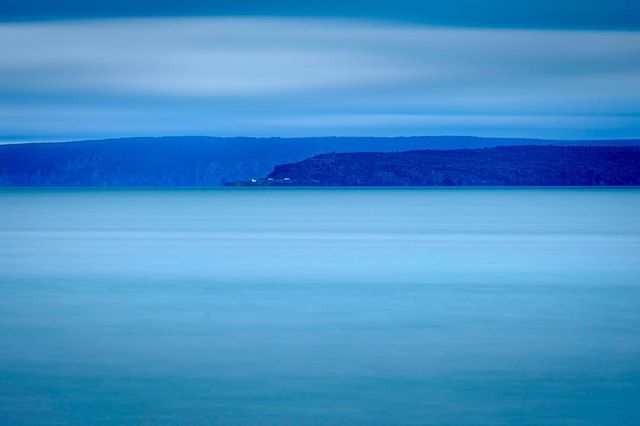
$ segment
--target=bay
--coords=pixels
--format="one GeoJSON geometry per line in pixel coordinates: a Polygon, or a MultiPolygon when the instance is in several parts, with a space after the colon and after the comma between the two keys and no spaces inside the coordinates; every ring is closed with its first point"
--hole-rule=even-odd
{"type": "Polygon", "coordinates": [[[0,189],[0,424],[479,424],[538,424],[631,425],[640,423],[640,190],[635,188],[358,188],[318,189],[219,188],[215,189],[0,189]]]}

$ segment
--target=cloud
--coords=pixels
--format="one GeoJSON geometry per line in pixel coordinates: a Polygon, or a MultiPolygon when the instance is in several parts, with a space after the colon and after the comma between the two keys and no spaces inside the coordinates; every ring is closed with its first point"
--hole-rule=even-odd
{"type": "Polygon", "coordinates": [[[296,21],[267,19],[179,19],[84,21],[65,23],[0,25],[0,51],[8,60],[3,67],[4,85],[13,87],[17,84],[28,91],[59,92],[99,92],[145,95],[230,96],[257,95],[378,83],[403,77],[404,71],[381,62],[387,57],[357,47],[341,44],[349,38],[323,42],[332,25],[310,21],[307,27],[296,21]]]}
{"type": "Polygon", "coordinates": [[[636,113],[640,108],[640,32],[479,29],[434,27],[376,22],[303,18],[167,18],[163,19],[123,19],[0,24],[0,133],[6,139],[47,139],[170,134],[257,135],[457,133],[549,137],[630,137],[640,135],[636,113]]]}

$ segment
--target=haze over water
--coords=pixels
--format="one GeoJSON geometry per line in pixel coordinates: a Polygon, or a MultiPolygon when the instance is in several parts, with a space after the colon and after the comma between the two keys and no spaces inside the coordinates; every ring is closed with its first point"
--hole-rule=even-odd
{"type": "Polygon", "coordinates": [[[0,424],[412,424],[632,425],[640,423],[640,189],[619,188],[374,189],[230,189],[192,190],[0,189],[0,424]]]}

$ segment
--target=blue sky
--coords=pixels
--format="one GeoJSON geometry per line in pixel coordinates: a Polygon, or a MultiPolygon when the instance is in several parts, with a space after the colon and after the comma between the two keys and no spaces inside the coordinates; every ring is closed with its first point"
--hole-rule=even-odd
{"type": "Polygon", "coordinates": [[[0,11],[0,142],[63,140],[127,136],[196,134],[224,136],[413,135],[444,135],[513,136],[580,139],[640,137],[640,5],[631,1],[470,1],[449,2],[409,1],[242,2],[220,1],[70,1],[46,2],[1,0],[0,11]]]}
{"type": "Polygon", "coordinates": [[[275,16],[298,17],[339,17],[409,21],[432,25],[521,28],[640,29],[640,3],[634,0],[467,0],[442,1],[422,0],[266,0],[93,0],[89,1],[67,0],[1,0],[0,13],[4,20],[27,20],[42,19],[150,16],[275,16]]]}

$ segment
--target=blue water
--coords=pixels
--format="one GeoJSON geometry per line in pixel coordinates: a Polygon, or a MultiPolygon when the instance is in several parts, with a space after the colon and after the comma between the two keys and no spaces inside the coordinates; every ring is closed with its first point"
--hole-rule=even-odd
{"type": "Polygon", "coordinates": [[[38,190],[0,189],[0,425],[38,424],[315,425],[367,424],[396,425],[635,425],[640,424],[640,190],[636,189],[394,189],[38,190]]]}

